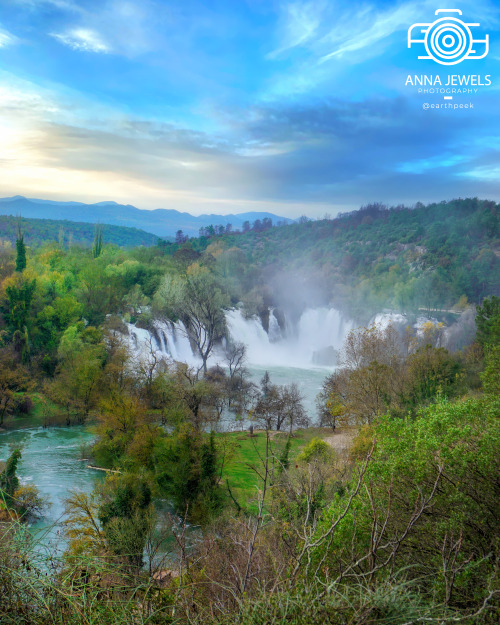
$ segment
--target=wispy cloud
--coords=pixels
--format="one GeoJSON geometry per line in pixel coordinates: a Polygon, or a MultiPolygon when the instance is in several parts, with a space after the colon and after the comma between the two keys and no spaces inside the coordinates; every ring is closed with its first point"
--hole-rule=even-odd
{"type": "Polygon", "coordinates": [[[9,32],[5,30],[0,28],[0,48],[3,48],[16,43],[18,42],[18,38],[9,32]]]}
{"type": "Polygon", "coordinates": [[[359,60],[359,53],[367,50],[370,56],[380,53],[382,49],[375,47],[382,42],[387,45],[392,34],[398,31],[407,29],[417,15],[417,9],[415,3],[411,3],[383,12],[376,10],[374,6],[361,8],[354,13],[344,17],[323,39],[321,43],[326,46],[333,45],[333,50],[321,56],[318,62],[322,63],[335,57],[341,57],[351,52],[351,62],[355,59],[359,60]],[[353,52],[357,54],[355,58],[353,52]]]}
{"type": "Polygon", "coordinates": [[[76,28],[64,33],[53,33],[50,35],[63,44],[73,49],[78,51],[100,53],[107,53],[111,52],[111,48],[107,43],[103,41],[102,37],[95,31],[83,28],[76,28]]]}
{"type": "Polygon", "coordinates": [[[282,32],[280,46],[268,54],[268,59],[276,58],[285,52],[291,49],[305,44],[311,40],[316,34],[321,24],[321,16],[324,6],[324,2],[310,1],[306,2],[295,2],[285,5],[280,28],[282,32]]]}
{"type": "MultiPolygon", "coordinates": [[[[359,53],[364,50],[369,51],[370,57],[381,53],[381,49],[376,47],[381,42],[387,43],[390,36],[397,32],[406,30],[414,21],[433,20],[436,7],[435,0],[408,1],[396,4],[392,3],[385,10],[376,2],[353,0],[349,3],[329,2],[322,0],[293,1],[282,6],[279,29],[280,44],[277,49],[268,55],[270,59],[299,46],[306,48],[321,62],[350,53],[359,53]]],[[[461,4],[461,10],[470,11],[485,26],[497,25],[500,11],[490,0],[464,0],[461,4]]],[[[352,63],[358,59],[352,54],[350,59],[352,63]]]]}

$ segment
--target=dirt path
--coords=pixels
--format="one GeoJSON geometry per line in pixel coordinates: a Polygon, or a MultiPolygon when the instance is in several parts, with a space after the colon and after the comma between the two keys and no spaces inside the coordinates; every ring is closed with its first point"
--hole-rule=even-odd
{"type": "Polygon", "coordinates": [[[340,430],[335,432],[330,436],[324,437],[325,442],[326,442],[336,451],[340,454],[346,454],[351,446],[354,439],[357,433],[357,428],[343,428],[340,430]]]}

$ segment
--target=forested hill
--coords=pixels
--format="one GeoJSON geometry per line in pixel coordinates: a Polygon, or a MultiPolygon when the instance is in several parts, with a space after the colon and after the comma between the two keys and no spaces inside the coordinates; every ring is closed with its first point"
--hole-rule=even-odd
{"type": "MultiPolygon", "coordinates": [[[[93,241],[95,228],[94,224],[69,221],[65,220],[33,219],[21,218],[21,224],[22,230],[27,244],[33,248],[49,241],[56,241],[65,246],[73,244],[90,247],[93,241]]],[[[134,228],[105,224],[101,226],[105,242],[115,244],[121,247],[152,246],[157,242],[157,237],[150,233],[134,228]]],[[[19,218],[11,216],[0,216],[0,239],[7,240],[15,243],[18,226],[19,218]]]]}
{"type": "MultiPolygon", "coordinates": [[[[260,271],[258,280],[268,282],[274,295],[279,291],[287,275],[292,277],[293,291],[299,299],[303,287],[315,285],[333,301],[344,305],[355,315],[390,308],[405,311],[451,307],[466,301],[478,303],[486,296],[500,293],[500,205],[492,201],[473,199],[461,199],[427,205],[419,204],[412,209],[401,206],[389,208],[379,204],[373,204],[333,219],[301,222],[267,230],[199,239],[186,244],[200,251],[216,243],[227,251],[238,248],[246,254],[247,271],[260,271]]],[[[177,246],[169,246],[174,253],[177,246]]]]}

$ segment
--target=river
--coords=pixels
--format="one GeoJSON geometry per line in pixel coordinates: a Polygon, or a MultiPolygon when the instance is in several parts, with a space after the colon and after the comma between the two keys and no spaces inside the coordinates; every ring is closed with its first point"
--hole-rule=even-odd
{"type": "MultiPolygon", "coordinates": [[[[44,542],[57,541],[61,531],[60,523],[64,513],[64,501],[72,490],[91,491],[97,480],[103,480],[105,473],[87,468],[88,462],[81,461],[81,451],[82,445],[91,443],[93,439],[92,429],[83,426],[36,428],[7,431],[0,434],[0,459],[5,461],[15,447],[21,448],[22,458],[17,472],[22,483],[32,483],[38,488],[42,496],[52,502],[44,517],[32,525],[33,530],[45,535],[44,542]]],[[[304,369],[288,367],[267,367],[251,366],[249,371],[253,381],[258,384],[265,371],[269,371],[272,383],[281,384],[297,383],[304,398],[304,404],[311,419],[316,420],[314,400],[328,371],[320,368],[304,369]]],[[[227,429],[233,429],[229,423],[227,429]]]]}
{"type": "Polygon", "coordinates": [[[31,526],[38,535],[43,536],[43,543],[57,542],[61,534],[60,522],[64,514],[64,501],[72,489],[91,492],[97,480],[103,479],[103,473],[87,468],[87,462],[81,460],[81,444],[92,443],[93,435],[89,429],[82,426],[38,428],[8,431],[0,434],[0,459],[5,461],[15,447],[22,451],[22,458],[18,468],[18,474],[22,483],[34,484],[39,490],[41,495],[52,503],[43,517],[31,526]]]}

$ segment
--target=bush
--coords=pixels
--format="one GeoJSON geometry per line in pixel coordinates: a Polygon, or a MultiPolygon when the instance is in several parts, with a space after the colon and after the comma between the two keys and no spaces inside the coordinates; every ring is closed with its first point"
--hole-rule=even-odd
{"type": "Polygon", "coordinates": [[[304,462],[309,463],[313,462],[315,460],[321,460],[326,461],[333,456],[333,450],[325,441],[319,438],[313,438],[305,447],[297,459],[304,462]]]}
{"type": "Polygon", "coordinates": [[[338,520],[331,541],[324,540],[314,555],[326,570],[343,571],[342,576],[344,580],[370,579],[374,582],[390,578],[393,570],[406,569],[407,578],[417,580],[422,595],[461,610],[472,611],[480,609],[497,577],[495,561],[498,556],[498,490],[500,486],[498,471],[498,450],[500,446],[500,400],[493,396],[453,403],[446,400],[421,411],[414,420],[382,418],[372,431],[376,446],[361,483],[361,487],[344,517],[345,499],[338,498],[324,515],[319,527],[318,539],[338,520]]]}
{"type": "Polygon", "coordinates": [[[26,415],[30,414],[33,409],[34,404],[30,396],[24,395],[17,398],[15,403],[14,412],[18,414],[26,415]]]}

